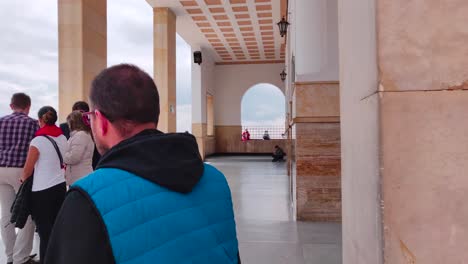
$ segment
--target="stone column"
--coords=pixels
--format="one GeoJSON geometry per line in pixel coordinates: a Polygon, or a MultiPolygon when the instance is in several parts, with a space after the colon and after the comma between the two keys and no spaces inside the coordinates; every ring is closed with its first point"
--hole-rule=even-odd
{"type": "Polygon", "coordinates": [[[340,29],[343,141],[343,263],[462,263],[468,259],[466,248],[468,244],[468,210],[466,204],[468,185],[466,174],[468,170],[468,136],[466,122],[468,118],[468,51],[466,30],[468,3],[464,1],[445,2],[429,1],[403,1],[368,0],[355,2],[340,0],[340,29]]]}
{"type": "Polygon", "coordinates": [[[58,0],[59,68],[59,117],[61,122],[65,121],[67,116],[71,111],[73,103],[79,100],[88,101],[90,85],[95,76],[107,66],[107,7],[106,0],[58,0]]]}
{"type": "Polygon", "coordinates": [[[290,6],[294,6],[290,12],[291,32],[287,32],[290,39],[288,43],[289,47],[295,55],[295,65],[289,64],[291,82],[290,89],[287,94],[287,102],[292,102],[288,111],[291,117],[291,141],[292,145],[288,148],[291,153],[288,157],[291,167],[290,171],[293,185],[297,219],[309,221],[341,221],[341,186],[340,121],[338,69],[338,32],[337,1],[329,0],[297,0],[290,6]]]}
{"type": "Polygon", "coordinates": [[[159,92],[160,100],[160,113],[158,129],[164,132],[176,132],[176,15],[168,8],[154,8],[154,78],[159,92]]]}

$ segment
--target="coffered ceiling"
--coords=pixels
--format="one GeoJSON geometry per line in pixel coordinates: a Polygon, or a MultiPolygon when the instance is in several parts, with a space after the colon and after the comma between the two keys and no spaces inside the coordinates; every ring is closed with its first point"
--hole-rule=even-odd
{"type": "Polygon", "coordinates": [[[285,0],[159,0],[147,0],[153,7],[170,7],[177,16],[177,32],[192,45],[195,44],[211,50],[218,63],[252,63],[284,61],[284,40],[280,35],[276,24],[281,18],[281,13],[285,13],[285,0]]]}

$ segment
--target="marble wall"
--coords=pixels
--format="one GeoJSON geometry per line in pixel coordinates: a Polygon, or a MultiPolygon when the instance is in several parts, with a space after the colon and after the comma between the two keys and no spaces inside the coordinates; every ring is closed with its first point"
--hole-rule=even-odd
{"type": "Polygon", "coordinates": [[[340,129],[339,84],[335,82],[317,82],[313,83],[296,83],[293,97],[293,133],[294,155],[290,157],[292,166],[290,170],[293,174],[295,185],[296,207],[298,220],[315,221],[341,221],[341,174],[340,129]]]}

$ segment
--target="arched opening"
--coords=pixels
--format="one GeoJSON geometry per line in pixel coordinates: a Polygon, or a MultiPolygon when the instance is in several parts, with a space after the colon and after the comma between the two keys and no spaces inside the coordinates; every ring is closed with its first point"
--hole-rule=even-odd
{"type": "Polygon", "coordinates": [[[248,129],[251,139],[263,139],[264,134],[267,132],[270,139],[283,139],[285,130],[285,97],[282,91],[277,87],[271,84],[261,83],[251,87],[251,88],[246,91],[242,98],[241,105],[241,117],[242,131],[248,129]]]}

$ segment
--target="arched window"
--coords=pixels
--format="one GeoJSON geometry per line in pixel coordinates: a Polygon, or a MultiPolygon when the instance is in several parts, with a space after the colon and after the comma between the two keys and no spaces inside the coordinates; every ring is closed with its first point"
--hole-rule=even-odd
{"type": "Polygon", "coordinates": [[[273,85],[264,83],[260,83],[251,87],[243,96],[241,104],[241,114],[242,130],[248,129],[252,139],[262,139],[266,131],[268,132],[270,139],[281,139],[285,130],[285,96],[279,88],[273,85]]]}

